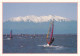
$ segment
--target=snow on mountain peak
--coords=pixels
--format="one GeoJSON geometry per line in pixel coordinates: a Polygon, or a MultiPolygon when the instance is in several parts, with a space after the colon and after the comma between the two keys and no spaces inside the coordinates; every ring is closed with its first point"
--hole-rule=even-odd
{"type": "Polygon", "coordinates": [[[16,17],[14,17],[7,20],[7,21],[16,22],[24,21],[25,22],[32,22],[36,23],[45,22],[52,21],[53,20],[61,22],[62,21],[70,21],[70,19],[64,17],[53,15],[55,16],[51,15],[45,16],[41,16],[29,15],[31,16],[27,16],[21,17],[22,16],[16,17]]]}

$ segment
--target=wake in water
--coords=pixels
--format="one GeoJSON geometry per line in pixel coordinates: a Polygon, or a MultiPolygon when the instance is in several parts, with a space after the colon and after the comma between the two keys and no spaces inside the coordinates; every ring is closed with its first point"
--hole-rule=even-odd
{"type": "Polygon", "coordinates": [[[10,38],[6,38],[8,39],[2,39],[5,40],[10,40],[10,38]]]}
{"type": "Polygon", "coordinates": [[[45,44],[43,45],[39,45],[37,46],[44,47],[55,48],[56,50],[63,49],[65,47],[63,46],[51,45],[45,44]]]}

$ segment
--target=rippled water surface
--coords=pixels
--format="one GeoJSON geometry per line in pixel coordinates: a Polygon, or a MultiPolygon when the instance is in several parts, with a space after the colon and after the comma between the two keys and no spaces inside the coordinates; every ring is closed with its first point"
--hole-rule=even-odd
{"type": "Polygon", "coordinates": [[[77,53],[77,35],[55,35],[55,37],[54,35],[55,39],[53,43],[52,42],[52,47],[46,47],[46,43],[47,45],[46,40],[46,36],[40,36],[42,37],[37,36],[39,37],[35,36],[35,38],[30,36],[22,36],[24,37],[18,36],[13,36],[13,37],[10,41],[9,36],[5,37],[7,36],[3,36],[3,53],[77,53]]]}

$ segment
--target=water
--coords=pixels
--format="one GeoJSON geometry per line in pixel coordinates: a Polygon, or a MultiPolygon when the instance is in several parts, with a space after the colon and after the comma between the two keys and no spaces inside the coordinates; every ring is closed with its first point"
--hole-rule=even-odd
{"type": "Polygon", "coordinates": [[[5,36],[3,36],[3,53],[77,53],[77,35],[55,35],[55,37],[54,35],[55,39],[53,43],[52,44],[53,47],[43,47],[46,46],[47,42],[46,44],[46,36],[35,36],[35,38],[30,36],[26,36],[20,37],[22,36],[13,36],[13,39],[10,40],[8,35],[7,37],[5,36]]]}

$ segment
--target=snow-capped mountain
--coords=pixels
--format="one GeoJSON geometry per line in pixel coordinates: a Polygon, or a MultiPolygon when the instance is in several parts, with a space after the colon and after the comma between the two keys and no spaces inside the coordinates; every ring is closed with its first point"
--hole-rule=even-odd
{"type": "Polygon", "coordinates": [[[71,20],[67,18],[59,16],[54,16],[50,15],[46,16],[35,16],[34,15],[30,16],[18,17],[14,17],[7,20],[8,21],[3,22],[3,34],[9,33],[12,28],[14,34],[18,34],[16,33],[22,34],[20,33],[29,34],[44,34],[42,33],[46,34],[48,31],[49,25],[52,20],[54,20],[54,34],[76,34],[77,32],[77,21],[71,20]]]}
{"type": "Polygon", "coordinates": [[[27,22],[31,22],[38,23],[51,21],[53,20],[58,21],[71,21],[69,19],[64,17],[53,15],[44,16],[40,16],[30,15],[31,16],[27,16],[21,17],[22,16],[17,17],[13,17],[7,20],[7,21],[16,22],[22,22],[20,21],[27,22]]]}

